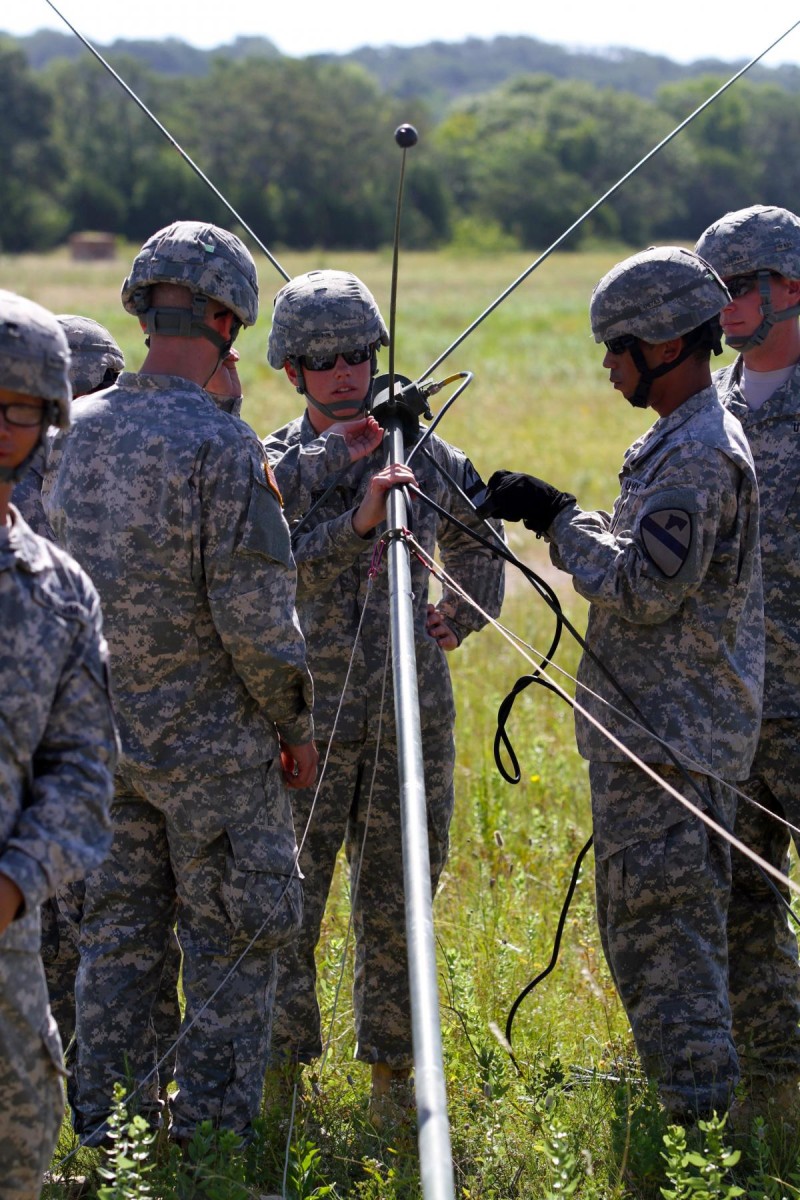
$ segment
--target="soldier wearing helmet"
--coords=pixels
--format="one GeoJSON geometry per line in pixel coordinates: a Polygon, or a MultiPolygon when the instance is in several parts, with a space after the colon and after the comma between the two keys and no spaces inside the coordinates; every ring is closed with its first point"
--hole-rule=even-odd
{"type": "Polygon", "coordinates": [[[128,1072],[141,1088],[138,1103],[152,1126],[161,1118],[151,1011],[161,981],[171,928],[178,926],[186,1007],[175,1071],[180,1091],[170,1098],[171,1136],[183,1143],[203,1119],[247,1137],[260,1103],[275,947],[294,934],[300,918],[301,896],[288,786],[308,786],[315,776],[310,677],[294,606],[296,576],[286,523],[262,446],[250,428],[211,399],[221,376],[236,375],[231,341],[258,316],[256,266],[241,240],[213,225],[182,220],[153,235],[138,254],[122,290],[123,306],[139,318],[149,348],[139,373],[123,372],[113,386],[76,403],[70,437],[56,440],[43,489],[43,505],[56,537],[86,563],[103,598],[123,750],[113,808],[114,843],[106,864],[87,878],[77,982],[76,1127],[86,1144],[103,1141],[115,1080],[128,1072]]]}
{"type": "Polygon", "coordinates": [[[662,1102],[672,1118],[703,1117],[726,1109],[739,1076],[727,995],[726,912],[730,878],[730,847],[628,758],[597,726],[602,726],[688,800],[730,828],[736,799],[724,782],[745,779],[755,747],[760,717],[763,668],[763,618],[758,536],[758,496],[752,459],[739,425],[724,411],[711,384],[710,354],[719,344],[718,315],[730,297],[710,265],[686,250],[667,247],[646,250],[617,264],[594,289],[589,314],[595,341],[603,342],[610,383],[632,403],[650,405],[659,418],[626,452],[620,475],[621,492],[611,513],[582,511],[574,497],[535,477],[503,471],[490,478],[484,510],[524,524],[549,540],[553,562],[572,575],[575,589],[590,602],[585,652],[580,665],[576,733],[579,751],[589,762],[596,863],[597,914],[604,951],[628,1016],[645,1072],[657,1082],[662,1102]]]}
{"type": "MultiPolygon", "coordinates": [[[[114,383],[124,367],[124,358],[121,350],[108,330],[90,318],[64,313],[56,318],[67,336],[70,355],[69,371],[73,400],[106,387],[114,383]]],[[[24,476],[15,487],[14,503],[32,529],[37,533],[52,540],[52,536],[42,511],[40,495],[45,468],[46,447],[43,443],[37,450],[24,476]]]]}
{"type": "MultiPolygon", "coordinates": [[[[782,820],[800,826],[800,489],[798,485],[798,433],[800,422],[800,218],[786,208],[756,205],[722,216],[702,234],[697,247],[725,280],[732,298],[720,315],[726,342],[740,353],[734,363],[715,373],[714,381],[723,404],[741,423],[752,450],[758,476],[766,633],[764,709],[757,753],[745,791],[763,808],[740,799],[736,817],[736,835],[780,871],[788,868],[790,835],[782,820]]],[[[772,887],[745,856],[734,855],[729,919],[730,987],[734,1034],[741,1056],[748,1097],[733,1114],[740,1124],[771,1111],[800,1117],[800,975],[796,936],[772,887]]]]}
{"type": "MultiPolygon", "coordinates": [[[[382,467],[382,429],[368,413],[379,348],[389,340],[377,303],[362,281],[348,272],[321,269],[290,280],[276,295],[268,357],[305,398],[305,413],[264,440],[284,498],[298,567],[298,608],[315,682],[315,717],[319,738],[332,744],[318,796],[306,788],[294,794],[297,829],[304,829],[314,808],[300,860],[305,879],[305,915],[299,939],[281,950],[271,1058],[276,1067],[313,1062],[322,1049],[314,954],[338,850],[343,841],[353,870],[352,901],[356,936],[354,1000],[358,1058],[372,1065],[372,1114],[378,1123],[393,1113],[395,1104],[409,1098],[406,1083],[412,1061],[394,714],[390,689],[382,701],[388,634],[388,584],[385,570],[371,580],[371,559],[385,518],[386,492],[394,484],[412,481],[471,527],[482,527],[446,475],[470,493],[483,485],[463,452],[433,436],[429,456],[417,456],[413,473],[405,466],[382,467]],[[298,523],[335,478],[337,483],[301,528],[298,523]]],[[[416,644],[433,889],[445,864],[454,791],[453,698],[445,655],[485,622],[447,587],[437,606],[428,603],[428,575],[416,559],[412,565],[417,635],[416,644]]],[[[492,614],[499,613],[503,592],[502,562],[422,504],[414,504],[414,535],[431,554],[438,544],[446,569],[492,614]]]]}
{"type": "Polygon", "coordinates": [[[87,576],[67,554],[35,535],[10,501],[12,489],[51,422],[66,430],[70,411],[69,350],[62,330],[53,315],[27,299],[3,290],[0,294],[0,618],[4,632],[0,663],[3,715],[0,730],[0,1046],[0,1177],[5,1195],[37,1197],[58,1136],[63,1109],[61,1044],[49,1006],[40,953],[39,906],[59,887],[99,864],[111,841],[109,812],[117,747],[107,677],[107,648],[103,637],[98,596],[87,576]]]}
{"type": "MultiPolygon", "coordinates": [[[[83,906],[84,885],[82,879],[63,889],[41,906],[42,953],[51,1011],[57,1022],[64,1047],[70,1046],[75,1028],[75,980],[79,958],[78,947],[78,927],[83,906]]],[[[73,400],[111,386],[125,367],[123,353],[110,331],[89,317],[61,313],[56,319],[66,335],[70,354],[69,371],[73,400]]],[[[45,441],[38,448],[23,478],[14,487],[13,500],[15,506],[35,533],[53,542],[53,535],[42,510],[41,489],[46,467],[46,445],[45,441]]],[[[180,949],[172,933],[170,955],[159,999],[153,1013],[153,1022],[164,1049],[168,1049],[175,1042],[181,1019],[177,988],[180,966],[180,949]]],[[[168,1070],[165,1062],[160,1072],[166,1081],[168,1070]]],[[[71,1094],[72,1074],[66,1086],[71,1094]]]]}

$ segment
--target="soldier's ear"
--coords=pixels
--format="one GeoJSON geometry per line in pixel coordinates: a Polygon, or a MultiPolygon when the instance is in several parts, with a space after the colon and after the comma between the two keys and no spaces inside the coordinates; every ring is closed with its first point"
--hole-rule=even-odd
{"type": "Polygon", "coordinates": [[[284,365],[284,369],[289,380],[293,387],[297,387],[298,383],[298,376],[295,368],[288,360],[284,365]]]}
{"type": "Polygon", "coordinates": [[[683,338],[674,338],[660,344],[661,356],[662,362],[666,364],[674,361],[679,355],[683,348],[683,338]]]}

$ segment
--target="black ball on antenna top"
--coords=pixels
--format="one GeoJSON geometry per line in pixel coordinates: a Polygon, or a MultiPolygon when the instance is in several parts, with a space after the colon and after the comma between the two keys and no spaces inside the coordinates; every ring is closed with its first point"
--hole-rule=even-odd
{"type": "Polygon", "coordinates": [[[400,147],[405,149],[416,145],[418,138],[418,134],[416,129],[413,125],[407,124],[402,124],[395,130],[395,141],[400,147]]]}

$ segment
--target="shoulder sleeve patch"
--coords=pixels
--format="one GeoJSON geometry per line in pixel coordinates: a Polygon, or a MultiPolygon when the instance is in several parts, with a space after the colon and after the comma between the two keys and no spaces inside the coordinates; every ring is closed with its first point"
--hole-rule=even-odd
{"type": "Polygon", "coordinates": [[[264,464],[264,473],[267,486],[275,496],[283,509],[284,503],[282,495],[278,486],[277,481],[269,461],[265,457],[264,464]]]}
{"type": "Polygon", "coordinates": [[[668,578],[673,578],[680,571],[687,559],[691,548],[694,529],[692,514],[684,509],[673,507],[650,510],[643,516],[640,525],[640,533],[643,546],[648,557],[658,569],[668,578]]]}

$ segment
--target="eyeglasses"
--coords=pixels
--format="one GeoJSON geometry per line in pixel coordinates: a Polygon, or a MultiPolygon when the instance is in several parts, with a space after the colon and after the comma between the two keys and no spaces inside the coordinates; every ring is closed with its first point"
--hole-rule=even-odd
{"type": "Polygon", "coordinates": [[[0,404],[0,410],[6,423],[10,426],[32,428],[40,426],[46,417],[45,409],[41,406],[29,405],[21,403],[10,403],[8,404],[0,404]]]}
{"type": "Polygon", "coordinates": [[[312,371],[322,371],[331,370],[336,364],[337,360],[340,355],[348,365],[354,366],[366,362],[372,354],[372,345],[366,345],[352,350],[332,352],[328,355],[319,355],[309,354],[299,356],[298,361],[304,369],[312,371]]]}
{"type": "Polygon", "coordinates": [[[631,349],[635,345],[638,340],[634,335],[624,334],[605,340],[604,344],[609,352],[616,356],[620,356],[631,349]]]}

